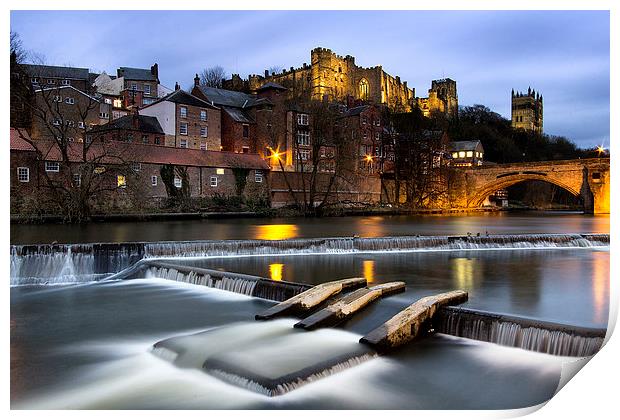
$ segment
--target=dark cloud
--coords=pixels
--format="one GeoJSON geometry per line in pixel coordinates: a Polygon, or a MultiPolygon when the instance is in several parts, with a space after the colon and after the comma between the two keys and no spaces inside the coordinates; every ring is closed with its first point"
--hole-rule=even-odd
{"type": "Polygon", "coordinates": [[[155,60],[159,63],[162,82],[171,87],[178,81],[182,86],[190,86],[194,74],[204,67],[219,64],[229,71],[246,76],[276,65],[288,67],[311,61],[309,51],[316,46],[328,47],[340,54],[354,55],[359,65],[368,66],[382,64],[387,71],[407,81],[423,97],[433,78],[450,77],[458,81],[460,104],[483,103],[508,118],[510,113],[510,89],[526,90],[530,86],[543,93],[545,101],[545,132],[567,136],[583,147],[609,141],[609,84],[610,70],[609,47],[609,11],[321,11],[289,12],[285,11],[229,12],[201,11],[94,11],[82,12],[60,11],[14,11],[11,15],[11,29],[19,32],[27,48],[44,53],[50,64],[68,64],[113,72],[120,66],[149,67],[155,60]]]}

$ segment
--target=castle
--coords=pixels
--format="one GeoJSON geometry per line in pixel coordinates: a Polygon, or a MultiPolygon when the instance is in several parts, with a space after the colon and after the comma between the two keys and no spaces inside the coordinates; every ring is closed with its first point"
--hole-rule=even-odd
{"type": "Polygon", "coordinates": [[[429,98],[416,98],[414,88],[410,88],[406,81],[402,81],[400,77],[390,75],[380,66],[366,68],[356,65],[355,58],[349,55],[343,56],[337,55],[329,49],[319,47],[312,50],[310,64],[305,63],[297,68],[292,67],[279,73],[271,73],[266,69],[264,75],[251,75],[244,81],[239,74],[233,74],[231,79],[224,81],[223,86],[226,89],[255,93],[263,85],[270,82],[279,84],[289,89],[293,95],[319,100],[344,102],[350,99],[384,105],[397,112],[410,112],[413,107],[420,106],[424,114],[428,116],[434,110],[455,116],[458,111],[458,101],[456,93],[456,82],[450,79],[437,80],[432,82],[429,98]]]}
{"type": "Polygon", "coordinates": [[[528,94],[512,91],[511,100],[512,128],[520,128],[541,133],[543,129],[543,98],[541,94],[528,87],[528,94]]]}

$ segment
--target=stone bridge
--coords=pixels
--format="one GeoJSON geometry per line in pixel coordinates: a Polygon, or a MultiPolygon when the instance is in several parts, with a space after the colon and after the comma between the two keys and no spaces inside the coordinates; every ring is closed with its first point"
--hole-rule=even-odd
{"type": "Polygon", "coordinates": [[[524,181],[535,180],[545,181],[558,186],[583,199],[585,213],[610,213],[610,158],[595,158],[590,159],[550,161],[487,165],[462,169],[455,169],[454,176],[450,183],[450,194],[453,207],[468,208],[474,208],[481,207],[486,198],[496,191],[524,181]]]}

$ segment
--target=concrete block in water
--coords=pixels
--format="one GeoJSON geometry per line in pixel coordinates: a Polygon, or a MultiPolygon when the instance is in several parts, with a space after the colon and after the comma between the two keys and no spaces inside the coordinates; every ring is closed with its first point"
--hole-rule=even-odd
{"type": "Polygon", "coordinates": [[[350,317],[356,312],[380,297],[405,291],[405,282],[391,282],[370,287],[359,289],[346,296],[325,308],[306,318],[294,325],[297,328],[303,328],[307,330],[312,330],[317,328],[334,326],[350,317]]]}
{"type": "Polygon", "coordinates": [[[332,296],[343,291],[365,287],[367,282],[365,278],[349,278],[325,283],[318,285],[287,300],[276,305],[260,314],[255,315],[255,319],[260,320],[271,319],[278,316],[293,315],[303,313],[319,305],[332,296]]]}
{"type": "Polygon", "coordinates": [[[440,306],[459,304],[468,300],[468,292],[458,290],[449,292],[423,298],[417,301],[365,336],[360,339],[360,343],[364,343],[369,345],[380,351],[386,351],[400,346],[428,332],[429,324],[440,306]]]}

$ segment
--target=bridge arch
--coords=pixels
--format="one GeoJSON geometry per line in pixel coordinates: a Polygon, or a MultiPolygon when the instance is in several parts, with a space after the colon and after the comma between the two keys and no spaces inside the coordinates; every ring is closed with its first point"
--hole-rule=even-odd
{"type": "Polygon", "coordinates": [[[468,207],[481,207],[486,198],[498,190],[504,189],[521,182],[538,180],[546,182],[557,186],[567,191],[577,197],[581,196],[579,189],[581,185],[571,185],[561,180],[543,173],[516,173],[514,174],[507,174],[503,176],[499,176],[494,180],[486,183],[476,189],[468,201],[468,207]]]}

